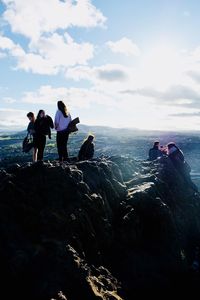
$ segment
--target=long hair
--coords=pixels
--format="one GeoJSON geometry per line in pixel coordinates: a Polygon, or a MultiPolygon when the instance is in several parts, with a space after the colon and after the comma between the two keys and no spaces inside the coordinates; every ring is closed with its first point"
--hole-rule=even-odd
{"type": "Polygon", "coordinates": [[[83,143],[87,141],[90,142],[92,142],[94,140],[95,136],[92,134],[88,134],[88,136],[84,139],[83,143]]]}
{"type": "Polygon", "coordinates": [[[177,148],[178,149],[180,148],[177,146],[176,145],[174,142],[171,142],[167,144],[168,149],[172,148],[173,147],[177,148]]]}
{"type": "Polygon", "coordinates": [[[63,101],[58,101],[57,104],[58,108],[62,113],[65,118],[68,117],[68,113],[67,108],[63,101]]]}
{"type": "Polygon", "coordinates": [[[45,114],[45,111],[43,110],[39,110],[38,114],[37,115],[37,119],[40,119],[40,113],[44,112],[45,114]]]}

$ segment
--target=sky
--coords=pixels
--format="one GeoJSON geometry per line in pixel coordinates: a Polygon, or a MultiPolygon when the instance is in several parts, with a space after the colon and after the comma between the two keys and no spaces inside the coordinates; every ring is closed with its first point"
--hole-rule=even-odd
{"type": "Polygon", "coordinates": [[[78,116],[82,124],[108,126],[120,128],[124,127],[154,130],[200,130],[200,20],[199,16],[200,6],[200,0],[67,0],[0,0],[0,130],[20,130],[26,128],[28,121],[26,114],[32,110],[36,115],[41,108],[54,119],[57,108],[57,101],[64,101],[73,118],[78,116]]]}

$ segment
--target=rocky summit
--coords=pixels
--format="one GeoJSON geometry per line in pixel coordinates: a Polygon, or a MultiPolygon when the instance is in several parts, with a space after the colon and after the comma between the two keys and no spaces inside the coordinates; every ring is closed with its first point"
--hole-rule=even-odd
{"type": "Polygon", "coordinates": [[[136,161],[130,158],[118,157],[111,157],[88,161],[60,164],[56,161],[48,162],[28,163],[20,165],[16,164],[0,171],[0,234],[1,299],[58,300],[93,300],[97,299],[112,300],[134,300],[136,296],[145,294],[154,295],[176,292],[181,293],[198,291],[200,282],[200,194],[188,175],[188,179],[175,169],[169,158],[165,157],[156,161],[136,161]]]}

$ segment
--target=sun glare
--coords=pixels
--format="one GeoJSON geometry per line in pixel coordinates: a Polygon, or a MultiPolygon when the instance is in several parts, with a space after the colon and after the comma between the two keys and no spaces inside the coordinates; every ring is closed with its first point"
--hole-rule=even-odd
{"type": "Polygon", "coordinates": [[[176,83],[180,80],[183,67],[181,56],[177,49],[171,46],[162,44],[156,46],[149,51],[145,56],[142,61],[141,70],[141,81],[146,85],[155,87],[158,89],[164,89],[171,85],[176,83]]]}

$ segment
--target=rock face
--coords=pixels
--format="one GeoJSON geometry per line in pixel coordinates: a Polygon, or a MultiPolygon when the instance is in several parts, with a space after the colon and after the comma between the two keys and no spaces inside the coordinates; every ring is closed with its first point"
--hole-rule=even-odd
{"type": "Polygon", "coordinates": [[[121,299],[132,300],[135,296],[144,293],[167,292],[173,290],[184,292],[188,289],[194,291],[200,282],[199,271],[200,221],[200,196],[192,182],[175,169],[168,158],[163,158],[159,161],[153,162],[137,162],[130,158],[112,157],[107,159],[60,165],[56,162],[16,165],[0,171],[0,225],[1,239],[0,256],[3,299],[10,299],[14,297],[22,299],[49,299],[85,300],[102,299],[108,300],[121,299]]]}

